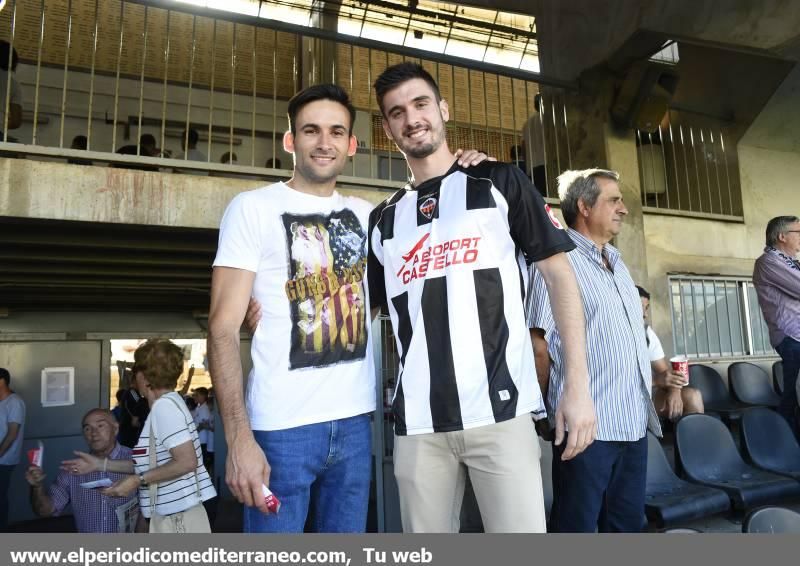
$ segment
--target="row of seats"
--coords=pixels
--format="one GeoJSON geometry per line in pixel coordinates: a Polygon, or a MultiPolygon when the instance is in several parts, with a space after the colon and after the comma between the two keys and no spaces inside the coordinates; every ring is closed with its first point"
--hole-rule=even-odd
{"type": "Polygon", "coordinates": [[[739,511],[800,496],[800,448],[789,426],[781,416],[766,407],[754,407],[742,411],[741,422],[742,448],[745,456],[753,465],[746,463],[740,454],[729,429],[719,420],[710,415],[688,414],[678,421],[675,431],[676,449],[676,464],[689,481],[679,478],[672,469],[658,440],[649,432],[646,512],[649,521],[659,527],[701,518],[733,509],[739,511]]]}
{"type": "Polygon", "coordinates": [[[689,384],[701,392],[706,412],[719,415],[726,422],[738,420],[744,408],[754,406],[779,407],[783,385],[782,362],[776,362],[773,366],[772,384],[768,375],[760,366],[746,362],[738,362],[730,365],[728,369],[728,380],[730,387],[730,394],[721,376],[713,367],[701,364],[691,365],[689,369],[689,384]]]}

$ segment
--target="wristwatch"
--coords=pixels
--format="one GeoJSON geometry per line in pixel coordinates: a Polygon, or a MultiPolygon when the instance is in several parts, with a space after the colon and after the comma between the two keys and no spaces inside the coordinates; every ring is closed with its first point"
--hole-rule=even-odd
{"type": "Polygon", "coordinates": [[[140,473],[138,474],[140,482],[140,487],[144,487],[143,488],[148,486],[148,482],[145,480],[144,473],[140,473]]]}

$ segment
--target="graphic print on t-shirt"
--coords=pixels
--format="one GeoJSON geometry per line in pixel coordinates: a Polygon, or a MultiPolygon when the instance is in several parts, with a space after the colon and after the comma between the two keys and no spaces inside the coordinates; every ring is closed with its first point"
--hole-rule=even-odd
{"type": "Polygon", "coordinates": [[[290,358],[290,369],[327,366],[343,361],[363,359],[366,353],[367,338],[366,329],[366,301],[362,282],[366,265],[366,235],[356,215],[349,208],[324,216],[319,214],[305,215],[282,214],[282,218],[287,239],[289,263],[285,290],[290,303],[292,326],[290,358]]]}

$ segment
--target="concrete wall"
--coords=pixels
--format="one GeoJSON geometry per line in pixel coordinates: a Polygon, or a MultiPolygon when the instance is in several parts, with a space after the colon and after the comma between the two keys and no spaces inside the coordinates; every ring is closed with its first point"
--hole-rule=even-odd
{"type": "MultiPolygon", "coordinates": [[[[208,177],[91,166],[70,165],[62,163],[0,158],[0,214],[21,217],[186,227],[217,228],[226,206],[236,194],[263,186],[275,181],[261,180],[245,180],[222,177],[208,177]]],[[[361,197],[376,204],[389,196],[395,189],[373,190],[343,186],[340,192],[361,197]]]]}
{"type": "Polygon", "coordinates": [[[800,214],[800,135],[800,114],[796,111],[800,96],[800,69],[795,68],[778,90],[738,144],[739,161],[745,219],[743,223],[731,223],[702,219],[648,214],[644,215],[644,236],[647,253],[647,287],[654,295],[651,308],[654,326],[668,353],[672,353],[672,338],[666,274],[672,272],[735,276],[752,276],[753,260],[761,254],[764,244],[764,231],[767,221],[772,217],[785,214],[800,214]]]}

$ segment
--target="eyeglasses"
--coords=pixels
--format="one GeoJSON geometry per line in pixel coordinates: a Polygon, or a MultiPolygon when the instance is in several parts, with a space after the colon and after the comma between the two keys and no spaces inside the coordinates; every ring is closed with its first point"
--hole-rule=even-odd
{"type": "Polygon", "coordinates": [[[787,230],[783,233],[800,233],[800,230],[787,230]]]}

